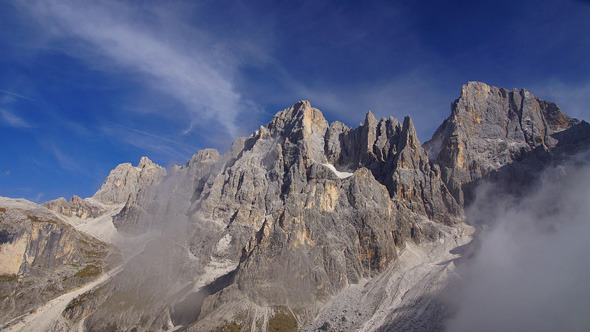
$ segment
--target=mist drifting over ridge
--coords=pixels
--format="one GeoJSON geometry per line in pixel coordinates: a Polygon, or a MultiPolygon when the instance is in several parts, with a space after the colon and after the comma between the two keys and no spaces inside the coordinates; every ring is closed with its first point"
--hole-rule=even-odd
{"type": "Polygon", "coordinates": [[[456,316],[446,322],[446,331],[514,331],[518,330],[551,331],[585,331],[590,324],[588,304],[590,297],[590,287],[587,282],[590,271],[590,244],[587,239],[590,232],[590,176],[589,153],[573,157],[561,165],[545,170],[539,180],[520,197],[500,193],[488,184],[484,184],[478,188],[476,199],[466,210],[467,220],[471,220],[483,227],[477,239],[477,247],[473,257],[459,267],[458,272],[461,277],[456,290],[448,294],[449,301],[457,308],[456,316]]]}

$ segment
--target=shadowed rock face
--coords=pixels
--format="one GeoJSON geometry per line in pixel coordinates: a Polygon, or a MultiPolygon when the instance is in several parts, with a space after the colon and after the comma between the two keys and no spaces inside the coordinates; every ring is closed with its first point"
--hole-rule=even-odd
{"type": "Polygon", "coordinates": [[[470,82],[462,87],[461,97],[452,103],[451,114],[436,131],[431,140],[424,144],[433,162],[440,166],[442,178],[459,203],[463,204],[471,200],[473,184],[484,178],[501,182],[515,190],[531,181],[535,173],[561,155],[571,153],[588,146],[587,142],[590,135],[590,129],[587,123],[571,118],[561,111],[555,104],[541,100],[526,90],[509,90],[489,86],[479,82],[470,82]]]}

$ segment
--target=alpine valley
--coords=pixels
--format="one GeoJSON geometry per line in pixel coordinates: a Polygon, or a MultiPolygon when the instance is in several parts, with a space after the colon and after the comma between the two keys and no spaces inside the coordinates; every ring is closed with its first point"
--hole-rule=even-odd
{"type": "Polygon", "coordinates": [[[225,155],[211,148],[196,152],[185,165],[165,169],[143,156],[138,165],[122,164],[113,169],[93,197],[53,200],[39,205],[22,199],[0,198],[0,327],[6,331],[441,331],[458,313],[458,304],[447,299],[462,282],[461,265],[468,265],[478,254],[481,234],[491,227],[476,207],[486,194],[518,202],[531,197],[549,170],[562,179],[569,178],[570,165],[585,164],[579,158],[590,146],[590,124],[567,116],[556,104],[539,99],[526,90],[507,90],[469,81],[451,106],[451,113],[428,141],[421,145],[409,115],[400,122],[393,117],[378,119],[370,112],[356,129],[339,122],[328,123],[320,111],[303,100],[276,114],[269,123],[247,137],[237,138],[225,155]]]}

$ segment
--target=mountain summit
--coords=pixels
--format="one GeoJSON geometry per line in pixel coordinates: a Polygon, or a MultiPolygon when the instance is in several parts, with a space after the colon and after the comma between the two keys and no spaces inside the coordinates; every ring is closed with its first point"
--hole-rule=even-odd
{"type": "Polygon", "coordinates": [[[123,330],[152,331],[185,329],[189,331],[363,330],[379,332],[399,320],[419,331],[437,327],[448,313],[439,308],[434,296],[455,276],[453,260],[461,256],[457,248],[470,241],[474,229],[465,223],[465,209],[480,181],[492,181],[512,192],[533,181],[541,169],[589,146],[590,126],[566,115],[554,104],[538,99],[525,90],[508,91],[472,81],[463,87],[460,97],[452,105],[451,114],[423,147],[409,115],[401,122],[393,117],[378,119],[369,111],[358,128],[351,128],[338,121],[328,124],[321,112],[305,100],[277,113],[266,126],[262,126],[250,136],[236,139],[224,155],[213,149],[200,150],[184,165],[174,167],[168,172],[144,157],[136,168],[129,164],[119,165],[110,173],[100,190],[88,201],[75,197],[69,202],[64,200],[45,205],[57,214],[87,220],[80,224],[107,222],[134,245],[117,242],[124,252],[133,252],[119,272],[99,287],[73,300],[63,314],[72,325],[81,321],[88,330],[123,330]],[[403,306],[417,308],[415,317],[404,316],[403,306]],[[140,248],[131,239],[142,239],[140,248]]]}
{"type": "Polygon", "coordinates": [[[570,155],[587,147],[590,127],[587,122],[570,118],[555,104],[539,99],[525,89],[509,91],[503,88],[491,87],[481,82],[470,82],[462,87],[461,96],[451,104],[451,114],[436,131],[431,140],[424,144],[433,162],[440,165],[444,181],[459,203],[463,204],[471,198],[473,189],[480,179],[491,178],[512,186],[514,190],[531,181],[542,168],[563,155],[570,155]]]}

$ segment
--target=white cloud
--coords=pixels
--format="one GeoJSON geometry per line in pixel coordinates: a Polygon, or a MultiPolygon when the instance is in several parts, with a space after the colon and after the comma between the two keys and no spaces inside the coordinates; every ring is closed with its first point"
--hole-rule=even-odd
{"type": "Polygon", "coordinates": [[[210,126],[212,120],[223,127],[233,136],[239,128],[237,117],[240,112],[245,111],[248,104],[234,88],[232,84],[232,73],[237,61],[226,54],[220,55],[215,44],[207,43],[206,33],[182,24],[182,18],[163,7],[147,6],[143,2],[141,7],[114,1],[85,2],[65,1],[36,1],[22,5],[57,41],[66,42],[67,48],[61,49],[75,56],[80,57],[93,65],[142,75],[142,81],[148,82],[150,88],[157,89],[184,105],[188,118],[184,134],[202,126],[210,126]]]}
{"type": "Polygon", "coordinates": [[[588,305],[590,298],[590,287],[587,282],[590,271],[590,246],[587,238],[590,233],[590,223],[588,219],[590,212],[590,169],[587,156],[582,167],[557,167],[527,196],[522,200],[482,192],[468,213],[468,218],[474,216],[492,227],[480,236],[481,245],[474,258],[459,269],[462,279],[459,292],[448,297],[458,304],[458,314],[447,323],[447,331],[585,331],[589,325],[588,305]]]}
{"type": "Polygon", "coordinates": [[[0,121],[4,124],[11,127],[18,128],[27,128],[32,127],[27,121],[11,112],[11,111],[4,109],[0,109],[0,121]]]}

